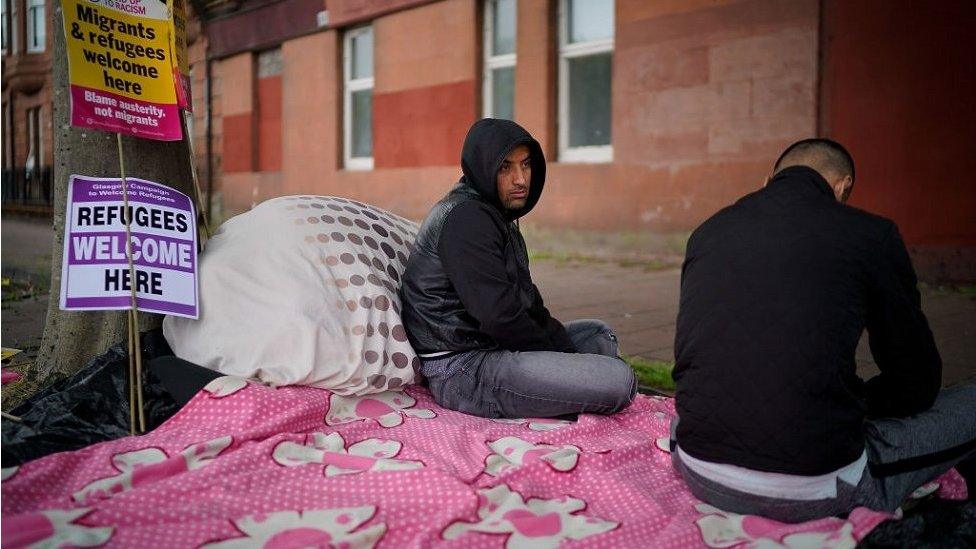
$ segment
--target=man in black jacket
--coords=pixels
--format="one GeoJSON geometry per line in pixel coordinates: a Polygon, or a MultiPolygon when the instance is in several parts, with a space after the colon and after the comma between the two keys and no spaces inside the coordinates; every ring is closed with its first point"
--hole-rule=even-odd
{"type": "Polygon", "coordinates": [[[540,198],[544,186],[546,165],[540,145],[522,127],[508,120],[485,119],[473,124],[462,147],[462,177],[452,190],[434,206],[422,224],[404,274],[401,289],[404,323],[411,343],[422,359],[421,370],[436,401],[444,407],[484,417],[550,417],[581,413],[614,413],[629,404],[636,391],[636,381],[630,367],[618,357],[616,337],[604,322],[583,319],[563,325],[551,317],[536,286],[532,283],[525,244],[516,221],[531,211],[540,198]]]}
{"type": "Polygon", "coordinates": [[[705,221],[690,238],[683,270],[675,349],[676,406],[679,418],[673,425],[673,462],[697,497],[727,511],[760,515],[791,522],[844,513],[859,505],[892,512],[914,489],[940,475],[973,451],[976,440],[976,386],[969,384],[941,392],[941,361],[920,303],[916,278],[899,232],[893,221],[844,205],[854,183],[854,161],[840,144],[826,139],[810,139],[793,144],[780,156],[766,185],[705,221]],[[855,349],[865,327],[880,374],[865,383],[855,374],[855,349]]]}

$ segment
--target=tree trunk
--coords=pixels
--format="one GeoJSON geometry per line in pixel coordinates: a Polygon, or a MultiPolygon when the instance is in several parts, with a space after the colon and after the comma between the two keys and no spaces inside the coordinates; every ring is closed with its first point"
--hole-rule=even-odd
{"type": "MultiPolygon", "coordinates": [[[[60,2],[55,2],[53,29],[54,139],[53,219],[54,237],[52,255],[50,299],[43,337],[36,362],[26,377],[39,386],[75,373],[89,360],[127,337],[125,311],[63,311],[59,310],[61,271],[69,175],[76,174],[104,177],[119,177],[120,173],[115,133],[70,127],[70,99],[67,60],[60,2]]],[[[137,177],[164,184],[194,197],[187,141],[166,142],[122,137],[127,177],[137,177]]],[[[139,313],[139,323],[142,330],[160,326],[162,315],[139,313]]]]}

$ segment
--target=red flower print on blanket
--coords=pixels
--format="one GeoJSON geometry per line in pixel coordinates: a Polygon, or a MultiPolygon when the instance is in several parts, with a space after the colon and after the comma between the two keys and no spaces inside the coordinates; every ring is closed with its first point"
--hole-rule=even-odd
{"type": "Polygon", "coordinates": [[[112,537],[113,527],[91,527],[75,524],[73,522],[92,511],[88,507],[70,510],[48,510],[18,515],[11,519],[4,520],[2,526],[3,547],[59,548],[64,547],[95,547],[105,543],[112,537]]]}
{"type": "Polygon", "coordinates": [[[112,457],[112,464],[120,472],[116,475],[94,481],[72,495],[76,502],[85,503],[138,487],[142,485],[146,485],[205,466],[233,443],[231,436],[227,436],[189,446],[179,454],[169,458],[165,452],[157,448],[149,448],[117,454],[112,457]]]}
{"type": "Polygon", "coordinates": [[[334,393],[330,398],[330,406],[325,421],[327,425],[336,425],[358,421],[375,420],[382,426],[387,428],[399,426],[403,423],[403,416],[428,419],[437,416],[431,409],[413,409],[416,402],[414,398],[404,392],[396,391],[385,392],[363,396],[342,396],[334,393]]]}
{"type": "Polygon", "coordinates": [[[509,549],[558,547],[564,540],[579,540],[616,529],[618,523],[576,513],[585,509],[586,505],[582,500],[566,496],[550,500],[533,498],[525,502],[521,495],[503,484],[495,487],[479,491],[480,506],[478,510],[480,522],[455,522],[443,531],[442,536],[444,540],[453,540],[471,531],[493,534],[505,534],[509,537],[505,546],[509,549]]]}
{"type": "MultiPolygon", "coordinates": [[[[611,416],[583,414],[575,421],[525,419],[494,421],[442,409],[422,386],[360,398],[338,397],[323,389],[293,386],[274,388],[228,376],[210,384],[164,424],[148,434],[104,442],[73,452],[57,453],[2,471],[3,548],[76,546],[198,548],[205,544],[247,547],[332,546],[423,547],[552,547],[562,543],[599,547],[651,547],[665,549],[710,546],[786,547],[807,544],[845,547],[864,538],[887,515],[859,508],[848,516],[790,525],[717,511],[692,497],[665,452],[675,402],[639,395],[629,407],[611,416]]],[[[938,479],[940,497],[965,497],[965,482],[952,472],[938,479]]]]}
{"type": "Polygon", "coordinates": [[[205,545],[200,549],[248,549],[254,547],[270,549],[325,548],[372,548],[386,533],[386,525],[381,523],[356,531],[359,526],[372,518],[376,509],[372,506],[361,507],[297,511],[282,511],[269,514],[256,514],[233,521],[234,525],[246,537],[234,538],[205,545]]]}
{"type": "Polygon", "coordinates": [[[248,380],[244,378],[235,376],[223,376],[210,381],[202,390],[210,394],[212,398],[221,398],[232,395],[244,388],[248,385],[248,380]]]}
{"type": "Polygon", "coordinates": [[[494,452],[486,458],[484,473],[493,476],[498,476],[505,472],[533,461],[540,460],[548,464],[554,470],[564,472],[570,471],[575,468],[581,451],[578,447],[571,445],[555,446],[544,444],[535,444],[516,437],[504,437],[488,444],[489,448],[494,452]]]}
{"type": "Polygon", "coordinates": [[[401,450],[401,443],[391,440],[369,439],[355,443],[346,448],[344,438],[338,433],[314,433],[306,437],[305,445],[289,441],[278,443],[273,452],[273,458],[277,464],[290,467],[311,464],[325,464],[324,474],[328,477],[339,475],[366,472],[421,469],[423,462],[392,459],[401,450]]]}
{"type": "Polygon", "coordinates": [[[909,497],[913,499],[920,499],[937,492],[940,498],[951,500],[964,500],[968,498],[968,493],[966,481],[956,469],[951,469],[940,477],[916,489],[909,497]]]}
{"type": "Polygon", "coordinates": [[[758,516],[737,514],[723,511],[701,502],[694,507],[703,514],[696,522],[701,532],[704,543],[710,547],[720,548],[738,546],[754,548],[794,548],[827,547],[838,549],[853,549],[859,540],[855,535],[855,526],[863,530],[865,524],[873,523],[875,525],[886,519],[888,515],[863,508],[852,510],[848,521],[832,517],[804,523],[794,524],[783,523],[758,516]]]}

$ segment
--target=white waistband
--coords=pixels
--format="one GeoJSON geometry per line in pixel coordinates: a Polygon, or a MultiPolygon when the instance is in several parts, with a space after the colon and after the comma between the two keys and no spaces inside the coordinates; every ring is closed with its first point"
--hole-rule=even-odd
{"type": "Polygon", "coordinates": [[[418,354],[419,357],[424,358],[434,358],[450,354],[454,351],[441,351],[437,352],[418,354]]]}
{"type": "Polygon", "coordinates": [[[853,462],[827,474],[812,476],[806,476],[758,471],[729,464],[722,464],[705,461],[692,457],[678,447],[677,451],[681,461],[691,471],[711,481],[741,492],[765,497],[794,500],[815,500],[837,497],[836,482],[838,478],[853,486],[857,485],[864,471],[867,461],[866,451],[853,462]]]}

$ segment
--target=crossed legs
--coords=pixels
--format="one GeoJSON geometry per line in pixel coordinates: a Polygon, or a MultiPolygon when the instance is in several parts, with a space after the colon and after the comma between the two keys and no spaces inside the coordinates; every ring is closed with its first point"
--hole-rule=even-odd
{"type": "Polygon", "coordinates": [[[421,370],[428,379],[434,399],[444,407],[483,417],[553,417],[583,413],[611,414],[628,406],[636,392],[636,380],[631,369],[618,355],[617,339],[608,325],[598,320],[577,320],[566,324],[567,331],[579,353],[541,352],[517,352],[502,350],[465,352],[442,359],[425,359],[421,370]]]}

